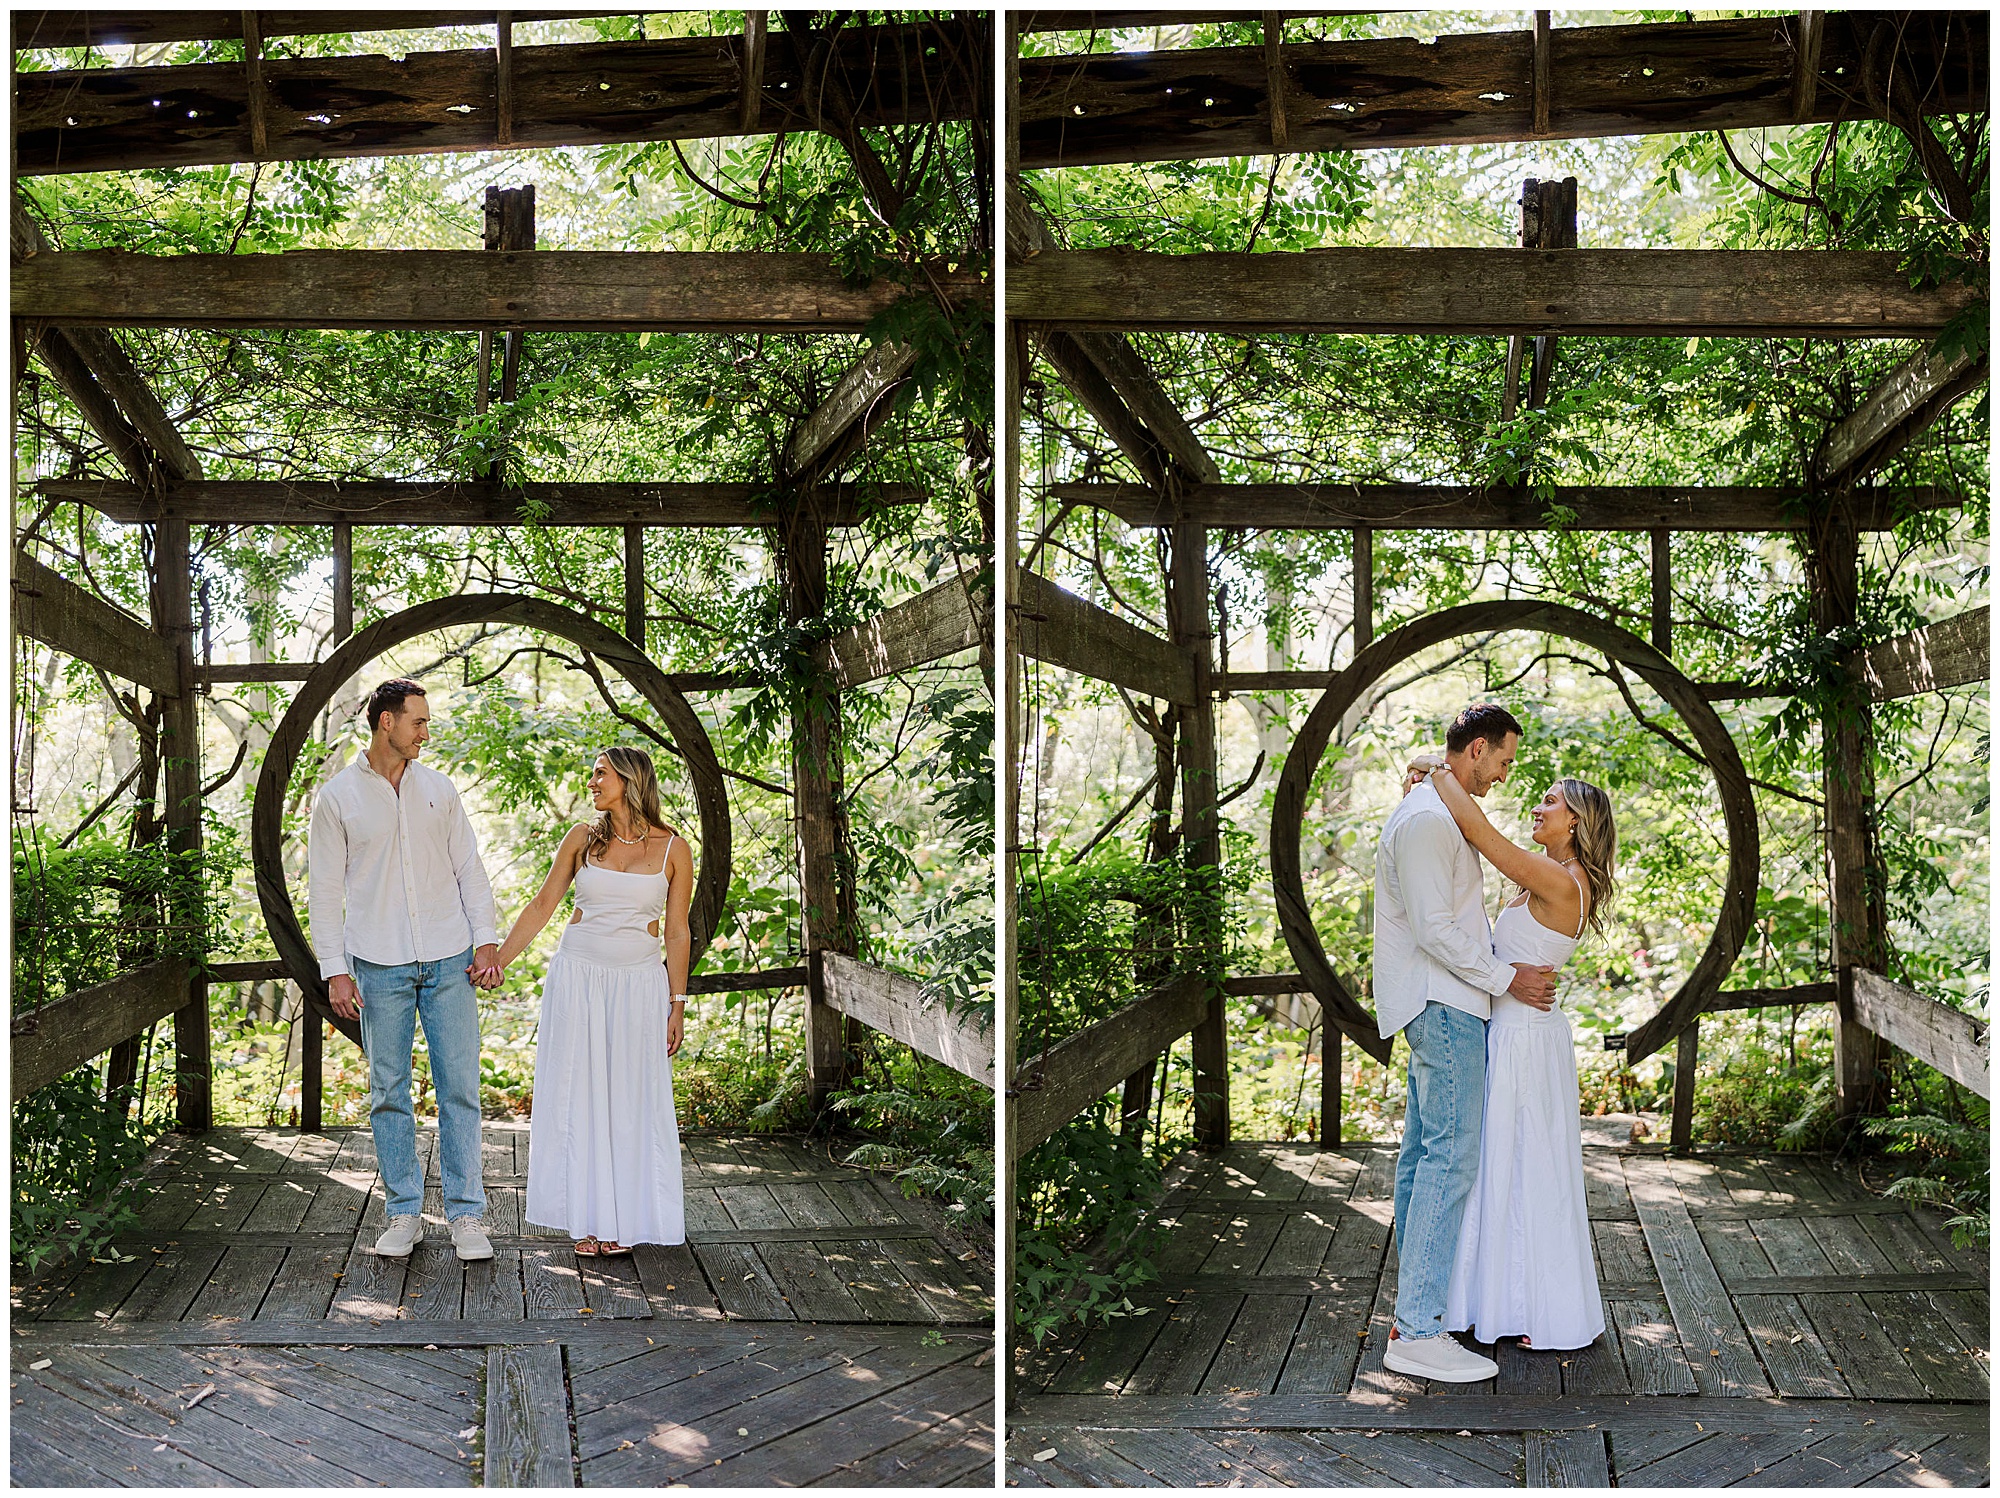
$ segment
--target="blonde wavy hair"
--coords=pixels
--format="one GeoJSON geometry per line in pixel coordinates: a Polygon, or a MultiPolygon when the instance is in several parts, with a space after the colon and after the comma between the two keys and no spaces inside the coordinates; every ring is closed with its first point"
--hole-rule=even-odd
{"type": "MultiPolygon", "coordinates": [[[[604,757],[623,782],[623,805],[636,828],[666,830],[659,782],[653,761],[643,750],[615,745],[598,750],[591,758],[604,757]]],[[[585,856],[601,854],[613,839],[611,812],[605,811],[590,824],[585,856]]]]}
{"type": "Polygon", "coordinates": [[[1602,936],[1604,916],[1616,892],[1617,836],[1611,801],[1605,790],[1580,779],[1567,777],[1557,781],[1555,788],[1576,819],[1572,835],[1575,854],[1590,892],[1590,910],[1586,924],[1588,929],[1602,936]]]}

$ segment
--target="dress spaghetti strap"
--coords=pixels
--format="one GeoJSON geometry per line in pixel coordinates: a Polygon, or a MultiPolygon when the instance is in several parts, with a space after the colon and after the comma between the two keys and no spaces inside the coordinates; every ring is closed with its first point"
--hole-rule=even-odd
{"type": "Polygon", "coordinates": [[[1574,938],[1581,941],[1588,912],[1588,895],[1583,883],[1574,869],[1564,866],[1578,886],[1580,898],[1579,924],[1574,938]]]}

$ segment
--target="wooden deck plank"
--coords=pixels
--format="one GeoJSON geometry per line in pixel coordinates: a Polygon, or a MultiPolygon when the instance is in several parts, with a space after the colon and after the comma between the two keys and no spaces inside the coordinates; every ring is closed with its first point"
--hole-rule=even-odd
{"type": "Polygon", "coordinates": [[[1490,1354],[1498,1364],[1499,1371],[1493,1383],[1496,1394],[1558,1395],[1563,1392],[1562,1361],[1570,1356],[1569,1352],[1522,1349],[1517,1338],[1510,1337],[1499,1342],[1490,1354]]]}
{"type": "Polygon", "coordinates": [[[1257,1274],[1287,1219],[1276,1215],[1246,1214],[1224,1220],[1217,1240],[1196,1272],[1209,1274],[1257,1274]]]}
{"type": "MultiPolygon", "coordinates": [[[[977,1410],[992,1408],[993,1384],[990,1368],[973,1366],[970,1358],[923,1375],[907,1384],[827,1418],[785,1432],[725,1463],[714,1479],[734,1487],[815,1485],[904,1441],[977,1410]]],[[[907,1486],[907,1475],[897,1475],[892,1485],[907,1486]]]]}
{"type": "Polygon", "coordinates": [[[1943,1438],[1935,1435],[1904,1439],[1876,1432],[1836,1432],[1801,1452],[1755,1470],[1732,1485],[1743,1488],[1855,1487],[1913,1457],[1943,1438]]]}
{"type": "Polygon", "coordinates": [[[11,1477],[16,1487],[231,1487],[252,1485],[249,1481],[200,1460],[182,1449],[163,1409],[133,1406],[86,1385],[53,1389],[34,1379],[17,1380],[8,1428],[11,1477]],[[76,1433],[94,1419],[115,1419],[142,1439],[114,1432],[103,1441],[80,1441],[76,1433]],[[126,1418],[136,1413],[142,1426],[136,1429],[126,1418]],[[152,1436],[174,1436],[171,1443],[152,1436]]]}
{"type": "Polygon", "coordinates": [[[1721,1281],[1702,1244],[1672,1172],[1662,1159],[1627,1158],[1624,1163],[1629,1189],[1675,1325],[1686,1348],[1698,1384],[1706,1394],[1749,1395],[1768,1394],[1771,1389],[1721,1281]]]}
{"type": "Polygon", "coordinates": [[[1394,1323],[1395,1301],[1399,1274],[1395,1241],[1391,1235],[1371,1306],[1352,1385],[1352,1392],[1405,1397],[1421,1395],[1426,1391],[1426,1382],[1386,1370],[1384,1358],[1394,1323]]]}
{"type": "Polygon", "coordinates": [[[414,1319],[430,1321],[458,1320],[463,1317],[464,1266],[448,1242],[433,1238],[417,1243],[408,1258],[406,1278],[401,1302],[406,1315],[414,1319]]]}
{"type": "Polygon", "coordinates": [[[1990,1449],[1985,1436],[1948,1435],[1919,1454],[1859,1484],[1863,1487],[1982,1487],[1990,1485],[1990,1449]]]}
{"type": "Polygon", "coordinates": [[[296,1226],[299,1231],[313,1232],[330,1231],[358,1232],[364,1209],[372,1192],[379,1190],[379,1180],[371,1168],[367,1170],[330,1169],[318,1178],[318,1184],[304,1216],[296,1226]]]}
{"type": "Polygon", "coordinates": [[[1927,1294],[1907,1292],[1866,1292],[1866,1280],[1860,1282],[1863,1302],[1881,1325],[1901,1358],[1917,1376],[1930,1399],[1985,1400],[1990,1392],[1987,1374],[1978,1357],[1967,1355],[1956,1329],[1947,1322],[1927,1294]]]}
{"type": "Polygon", "coordinates": [[[1441,1460],[1439,1449],[1404,1432],[1384,1431],[1373,1436],[1348,1432],[1311,1432],[1306,1438],[1331,1452],[1339,1453],[1366,1471],[1378,1474],[1369,1486],[1401,1486],[1429,1488],[1490,1487],[1491,1474],[1474,1462],[1441,1460]]]}
{"type": "Polygon", "coordinates": [[[1738,1295],[1735,1303],[1779,1395],[1803,1398],[1847,1398],[1853,1393],[1796,1295],[1738,1295]]]}
{"type": "Polygon", "coordinates": [[[869,1319],[823,1253],[812,1243],[764,1242],[757,1250],[795,1315],[802,1320],[865,1321],[869,1319]]]}
{"type": "Polygon", "coordinates": [[[468,1263],[464,1267],[462,1313],[467,1320],[523,1320],[527,1314],[522,1278],[522,1251],[517,1248],[497,1248],[491,1260],[468,1263]]]}
{"type": "Polygon", "coordinates": [[[651,1306],[640,1282],[632,1255],[610,1257],[600,1257],[578,1260],[586,1303],[595,1315],[610,1318],[646,1319],[652,1316],[651,1306]]]}
{"type": "Polygon", "coordinates": [[[246,1232],[292,1232],[300,1230],[317,1192],[317,1181],[287,1178],[271,1181],[241,1224],[246,1232]]]}
{"type": "Polygon", "coordinates": [[[355,1438],[364,1442],[369,1431],[415,1446],[455,1468],[470,1462],[471,1446],[456,1435],[474,1416],[475,1403],[469,1392],[457,1401],[443,1401],[412,1391],[416,1380],[406,1377],[392,1386],[381,1374],[381,1363],[394,1356],[376,1352],[367,1378],[353,1372],[360,1354],[321,1349],[305,1353],[283,1348],[235,1349],[202,1349],[202,1366],[219,1368],[284,1395],[296,1396],[301,1389],[312,1390],[311,1402],[328,1408],[356,1427],[355,1438]]]}
{"type": "Polygon", "coordinates": [[[1138,1314],[1124,1316],[1089,1327],[1074,1344],[1074,1350],[1050,1356],[1051,1369],[1043,1384],[1051,1393],[1120,1393],[1166,1323],[1170,1310],[1162,1297],[1144,1297],[1137,1305],[1138,1314]]]}
{"type": "Polygon", "coordinates": [[[875,1241],[908,1283],[924,1297],[939,1320],[948,1324],[991,1325],[994,1314],[994,1290],[985,1264],[977,1262],[963,1262],[952,1257],[934,1240],[886,1237],[875,1241]]]}
{"type": "Polygon", "coordinates": [[[1803,1431],[1762,1431],[1747,1433],[1718,1433],[1656,1461],[1619,1473],[1620,1486],[1647,1487],[1720,1487],[1733,1485],[1804,1450],[1831,1434],[1815,1426],[1803,1431]]]}
{"type": "Polygon", "coordinates": [[[772,1195],[770,1187],[752,1182],[722,1186],[716,1190],[716,1196],[737,1229],[762,1229],[794,1226],[792,1220],[772,1195]]]}
{"type": "Polygon", "coordinates": [[[1898,1352],[1891,1336],[1860,1297],[1847,1292],[1799,1295],[1800,1305],[1812,1322],[1835,1365],[1855,1395],[1867,1399],[1922,1399],[1923,1384],[1898,1352]]]}
{"type": "Polygon", "coordinates": [[[577,1485],[571,1450],[569,1402],[560,1347],[549,1346],[494,1347],[489,1350],[486,1399],[485,1482],[488,1487],[571,1487],[577,1485]]]}
{"type": "Polygon", "coordinates": [[[526,1320],[566,1320],[580,1316],[587,1305],[577,1260],[573,1250],[566,1246],[520,1250],[526,1320]]]}
{"type": "Polygon", "coordinates": [[[1560,1360],[1561,1392],[1574,1395],[1603,1394],[1627,1394],[1633,1392],[1633,1386],[1624,1362],[1615,1321],[1607,1304],[1604,1308],[1605,1332],[1586,1347],[1565,1353],[1560,1360]]]}
{"type": "Polygon", "coordinates": [[[779,1321],[797,1319],[770,1270],[752,1246],[739,1244],[696,1245],[693,1253],[729,1316],[740,1319],[779,1321]]]}
{"type": "Polygon", "coordinates": [[[128,1256],[116,1262],[91,1261],[82,1265],[63,1290],[52,1296],[39,1319],[47,1321],[87,1321],[109,1318],[131,1295],[152,1268],[153,1256],[148,1253],[128,1256]]]}
{"type": "Polygon", "coordinates": [[[255,1246],[225,1249],[220,1260],[183,1318],[191,1321],[251,1319],[287,1255],[283,1248],[255,1246]]]}
{"type": "Polygon", "coordinates": [[[1283,1484],[1253,1466],[1232,1462],[1226,1452],[1200,1434],[1170,1430],[1121,1431],[1104,1437],[1106,1446],[1144,1473],[1176,1488],[1220,1486],[1275,1487],[1283,1484]]]}
{"type": "Polygon", "coordinates": [[[1353,1383],[1367,1329],[1372,1295],[1351,1293],[1310,1297],[1297,1333],[1279,1375],[1274,1392],[1301,1395],[1339,1395],[1347,1393],[1353,1383]]]}
{"type": "Polygon", "coordinates": [[[1208,1438],[1235,1463],[1251,1466],[1291,1487],[1348,1487],[1382,1485],[1383,1478],[1305,1436],[1294,1432],[1212,1432],[1208,1438]]]}
{"type": "Polygon", "coordinates": [[[1010,1425],[1009,1457],[1006,1466],[1009,1484],[1021,1483],[1051,1487],[1167,1487],[1167,1481],[1147,1474],[1118,1454],[1105,1438],[1091,1432],[1070,1429],[1016,1430],[1010,1425]]]}
{"type": "Polygon", "coordinates": [[[837,1470],[817,1480],[817,1487],[878,1487],[921,1488],[960,1485],[988,1488],[995,1486],[995,1436],[990,1402],[969,1412],[932,1425],[878,1452],[846,1463],[837,1470]]]}
{"type": "Polygon", "coordinates": [[[1197,1393],[1241,1306],[1243,1296],[1189,1296],[1171,1310],[1148,1352],[1127,1382],[1127,1393],[1143,1395],[1197,1393]]]}
{"type": "Polygon", "coordinates": [[[1610,1488],[1611,1482],[1605,1436],[1597,1432],[1575,1432],[1550,1433],[1530,1431],[1526,1433],[1524,1446],[1525,1486],[1532,1488],[1610,1488]]]}
{"type": "Polygon", "coordinates": [[[655,1318],[679,1320],[720,1320],[725,1313],[692,1251],[686,1244],[674,1245],[637,1245],[634,1249],[633,1262],[655,1318]]]}
{"type": "Polygon", "coordinates": [[[1274,1392],[1309,1303],[1305,1297],[1253,1294],[1246,1297],[1198,1388],[1204,1392],[1252,1392],[1260,1394],[1274,1392]]]}
{"type": "Polygon", "coordinates": [[[882,1241],[864,1239],[819,1245],[823,1259],[842,1281],[845,1290],[870,1322],[930,1322],[938,1319],[929,1301],[904,1277],[882,1241]]]}
{"type": "Polygon", "coordinates": [[[797,1360],[798,1375],[842,1365],[873,1350],[873,1339],[857,1347],[828,1337],[823,1347],[802,1346],[779,1351],[747,1341],[734,1329],[717,1329],[713,1338],[685,1346],[659,1346],[600,1368],[580,1368],[572,1361],[572,1392],[580,1452],[585,1459],[615,1448],[617,1441],[631,1434],[634,1420],[649,1421],[668,1414],[681,1418],[726,1409],[778,1384],[779,1375],[797,1360]]]}
{"type": "Polygon", "coordinates": [[[294,1247],[288,1251],[255,1315],[260,1320],[295,1319],[320,1319],[327,1315],[348,1255],[345,1249],[326,1247],[294,1247]]]}
{"type": "Polygon", "coordinates": [[[377,1256],[367,1243],[357,1243],[347,1254],[328,1312],[329,1319],[340,1321],[377,1321],[398,1319],[403,1316],[403,1295],[407,1272],[407,1260],[377,1256]]]}

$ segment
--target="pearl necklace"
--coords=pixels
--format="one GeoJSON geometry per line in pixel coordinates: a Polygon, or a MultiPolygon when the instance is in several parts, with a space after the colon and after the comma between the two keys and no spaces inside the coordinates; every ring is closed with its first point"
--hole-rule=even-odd
{"type": "Polygon", "coordinates": [[[646,835],[642,833],[640,837],[628,839],[617,834],[614,829],[607,826],[607,830],[616,841],[629,846],[636,846],[642,844],[647,840],[646,835]]]}

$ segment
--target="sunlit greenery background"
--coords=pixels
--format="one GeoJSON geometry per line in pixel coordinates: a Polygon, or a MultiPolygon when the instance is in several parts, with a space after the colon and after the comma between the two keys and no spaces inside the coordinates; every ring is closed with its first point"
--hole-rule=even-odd
{"type": "MultiPolygon", "coordinates": [[[[872,497],[883,484],[917,485],[922,504],[871,507],[863,525],[833,532],[828,617],[801,636],[785,626],[765,531],[648,531],[648,650],[669,671],[787,668],[806,645],[948,578],[988,565],[992,379],[989,311],[914,298],[863,337],[538,334],[525,339],[517,401],[475,413],[476,334],[156,331],[119,334],[213,479],[470,479],[494,465],[511,481],[769,481],[786,436],[866,347],[893,332],[920,352],[896,411],[841,473],[872,497]]],[[[869,133],[910,196],[893,234],[870,212],[842,147],[815,133],[698,142],[167,170],[24,180],[21,193],[60,249],[258,253],[300,248],[479,248],[486,187],[535,184],[541,249],[811,250],[918,288],[913,260],[938,254],[983,271],[991,242],[987,123],[869,133]]],[[[666,782],[669,818],[701,848],[692,797],[648,707],[611,672],[600,690],[569,645],[506,629],[469,628],[416,641],[367,666],[320,719],[287,798],[287,874],[304,916],[304,834],[313,789],[366,741],[355,714],[375,681],[406,672],[430,683],[437,724],[428,758],[465,792],[506,925],[538,886],[561,833],[589,812],[584,782],[594,749],[618,741],[652,749],[666,782]]],[[[979,667],[928,667],[846,694],[848,804],[867,960],[916,975],[945,1002],[991,1023],[991,694],[979,667]]],[[[144,703],[115,704],[94,671],[21,640],[15,713],[15,1011],[107,977],[191,937],[157,930],[173,870],[134,840],[146,811],[121,784],[142,758],[144,703]],[[134,887],[122,913],[104,880],[134,887]]],[[[173,1052],[164,1023],[149,1037],[135,1122],[109,1120],[100,1063],[16,1103],[14,1249],[18,1263],[97,1244],[120,1210],[116,1186],[174,1110],[173,1052]]],[[[523,526],[500,530],[355,527],[356,627],[422,600],[474,591],[526,592],[622,624],[622,543],[618,530],[523,526]]],[[[731,897],[702,972],[785,967],[801,961],[788,720],[776,688],[697,693],[694,704],[729,771],[735,847],[731,897]]],[[[991,1212],[991,1092],[881,1036],[835,1114],[820,1121],[831,1153],[888,1169],[977,1222],[991,1212]]],[[[214,662],[321,659],[331,648],[331,530],[212,525],[194,533],[199,624],[214,662]]],[[[47,564],[145,619],[145,535],[72,505],[41,505],[26,487],[41,477],[122,476],[48,376],[30,364],[17,383],[17,527],[47,564]]],[[[697,997],[675,1080],[683,1129],[805,1128],[800,990],[697,997]]],[[[252,787],[290,687],[217,686],[200,706],[212,960],[269,955],[246,856],[252,787]]],[[[276,984],[212,988],[217,1122],[296,1123],[300,1089],[298,997],[276,984]]],[[[483,1004],[483,1103],[490,1117],[522,1117],[530,1110],[539,983],[554,927],[483,1004]]],[[[742,12],[687,12],[516,26],[516,44],[742,32],[742,12]]],[[[490,28],[277,39],[273,55],[491,47],[490,28]]],[[[236,59],[239,44],[16,54],[21,68],[150,65],[236,59]]],[[[328,1033],[326,1121],[366,1123],[365,1066],[357,1050],[328,1033]]],[[[419,1113],[433,1112],[419,1050],[419,1113]]]]}
{"type": "MultiPolygon", "coordinates": [[[[1132,339],[1230,481],[1799,485],[1820,436],[1916,347],[1908,342],[1562,338],[1546,408],[1501,421],[1505,338],[1141,335],[1132,339]]],[[[1178,252],[1518,243],[1521,181],[1576,176],[1583,247],[1866,248],[1897,250],[1915,277],[1964,275],[1985,261],[1986,195],[1967,226],[1945,217],[1894,129],[1866,122],[1824,127],[1734,132],[1733,150],[1759,176],[1805,195],[1824,152],[1813,208],[1777,201],[1732,168],[1715,133],[1051,170],[1026,174],[1026,186],[1062,243],[1178,252]]],[[[1446,643],[1391,673],[1336,737],[1316,780],[1303,841],[1308,897],[1331,958],[1366,997],[1375,839],[1410,751],[1439,746],[1444,723],[1469,700],[1502,699],[1530,727],[1513,780],[1488,802],[1524,843],[1525,809],[1557,775],[1582,775],[1612,793],[1623,843],[1622,891],[1611,928],[1576,954],[1563,989],[1577,1034],[1583,1110],[1662,1134],[1675,1076],[1673,1047],[1630,1070],[1602,1042],[1653,1014],[1696,962],[1712,931],[1727,849],[1709,774],[1664,737],[1682,731],[1669,708],[1628,673],[1629,704],[1599,657],[1567,642],[1515,633],[1446,643]]],[[[1161,958],[1134,902],[1185,903],[1176,868],[1144,868],[1145,810],[1100,834],[1154,772],[1154,745],[1111,687],[1027,662],[1021,760],[1023,1062],[1152,985],[1135,967],[1161,958]]],[[[1864,538],[1862,623],[1852,639],[1820,641],[1809,628],[1800,540],[1780,535],[1677,535],[1673,541],[1674,654],[1694,680],[1813,681],[1832,652],[1987,604],[1988,420],[1984,391],[1962,402],[1874,481],[1944,486],[1960,503],[1864,538]]],[[[1866,1181],[1946,1204],[1964,1236],[1986,1235],[1987,1105],[1901,1052],[1889,1072],[1891,1117],[1850,1138],[1832,1127],[1829,1007],[1714,1015],[1702,1023],[1696,1142],[1780,1149],[1836,1147],[1866,1181]]],[[[1964,688],[1878,708],[1877,766],[1896,979],[1983,1017],[1988,1007],[1989,741],[1985,691],[1964,688]]],[[[1134,1227],[1163,1164],[1192,1142],[1192,1098],[1185,1040],[1166,1059],[1144,1150],[1118,1144],[1114,1093],[1024,1161],[1017,1324],[1037,1340],[1068,1319],[1120,1315],[1151,1269],[1134,1227]]],[[[1648,635],[1647,537],[1557,528],[1528,534],[1377,531],[1373,543],[1375,631],[1474,599],[1549,598],[1648,635]]],[[[1764,860],[1755,929],[1727,987],[1781,986],[1824,979],[1828,954],[1816,710],[1809,693],[1717,704],[1756,781],[1764,860]]],[[[1045,365],[1026,384],[1020,546],[1037,571],[1161,633],[1163,535],[1052,498],[1052,484],[1137,476],[1045,365]]],[[[1219,664],[1246,671],[1340,667],[1353,656],[1351,543],[1347,532],[1210,531],[1219,664]]],[[[1241,694],[1218,710],[1231,975],[1295,971],[1275,920],[1267,855],[1272,790],[1311,693],[1241,694]]],[[[1316,1006],[1228,1004],[1232,1133],[1240,1139],[1316,1140],[1321,1090],[1316,1006]]],[[[1345,1046],[1342,1132],[1348,1141],[1400,1138],[1403,1052],[1385,1069],[1345,1046]]],[[[1520,12],[1426,12],[1287,20],[1286,40],[1518,29],[1520,12]]],[[[1046,53],[1261,43],[1260,23],[1024,36],[1024,47],[1046,53]]],[[[1554,13],[1556,26],[1684,19],[1685,12],[1554,13]]],[[[1984,347],[1985,308],[1945,335],[1984,347]]]]}

